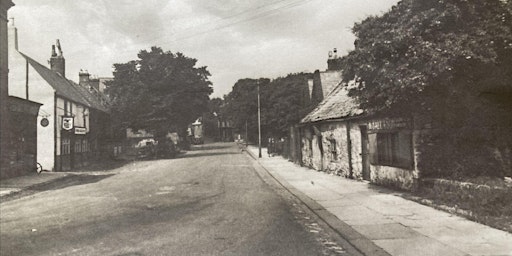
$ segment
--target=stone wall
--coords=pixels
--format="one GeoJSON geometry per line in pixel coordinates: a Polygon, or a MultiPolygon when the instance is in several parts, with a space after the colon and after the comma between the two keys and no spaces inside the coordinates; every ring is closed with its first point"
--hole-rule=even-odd
{"type": "MultiPolygon", "coordinates": [[[[360,180],[363,180],[363,160],[361,126],[366,126],[369,122],[362,120],[330,122],[302,127],[302,164],[313,169],[345,177],[349,177],[360,180]],[[319,138],[324,152],[322,152],[318,143],[319,138]],[[335,153],[332,145],[335,144],[335,153]]],[[[370,176],[370,181],[373,183],[392,186],[407,190],[415,189],[420,174],[415,165],[409,169],[382,165],[369,164],[370,176]]],[[[418,154],[416,149],[417,132],[413,133],[413,150],[415,164],[418,154]]]]}

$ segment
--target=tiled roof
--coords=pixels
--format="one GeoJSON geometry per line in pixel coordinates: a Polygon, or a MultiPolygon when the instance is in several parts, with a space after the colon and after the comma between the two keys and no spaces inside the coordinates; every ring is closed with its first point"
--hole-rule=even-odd
{"type": "Polygon", "coordinates": [[[325,99],[319,103],[319,105],[305,117],[301,121],[301,123],[309,123],[333,119],[337,119],[356,116],[363,114],[363,110],[360,109],[357,104],[353,98],[348,96],[347,84],[343,83],[339,83],[325,99]]]}
{"type": "Polygon", "coordinates": [[[20,52],[20,53],[28,62],[49,85],[53,87],[57,95],[85,106],[99,110],[104,112],[108,111],[106,106],[102,102],[98,96],[99,95],[95,95],[87,89],[69,80],[64,77],[41,64],[24,54],[20,52]]]}

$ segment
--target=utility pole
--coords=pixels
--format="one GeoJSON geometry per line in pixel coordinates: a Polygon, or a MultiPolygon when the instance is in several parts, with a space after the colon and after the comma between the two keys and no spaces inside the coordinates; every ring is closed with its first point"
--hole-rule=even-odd
{"type": "Polygon", "coordinates": [[[258,136],[259,154],[259,158],[262,158],[261,143],[261,118],[260,101],[260,90],[259,79],[257,82],[258,104],[258,136]]]}
{"type": "Polygon", "coordinates": [[[248,143],[248,123],[246,118],[245,125],[245,137],[244,141],[245,139],[245,145],[247,149],[248,143]]]}

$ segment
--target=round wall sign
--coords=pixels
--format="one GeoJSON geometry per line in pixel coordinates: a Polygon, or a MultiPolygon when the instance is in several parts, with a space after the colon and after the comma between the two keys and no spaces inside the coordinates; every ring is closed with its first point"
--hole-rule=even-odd
{"type": "Polygon", "coordinates": [[[41,126],[46,127],[49,125],[49,120],[46,118],[42,118],[40,122],[41,126]]]}

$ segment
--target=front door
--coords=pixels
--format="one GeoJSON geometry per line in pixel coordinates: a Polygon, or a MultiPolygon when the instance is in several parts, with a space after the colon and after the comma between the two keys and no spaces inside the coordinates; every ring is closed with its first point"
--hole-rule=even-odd
{"type": "Polygon", "coordinates": [[[361,158],[362,156],[362,171],[363,179],[369,181],[371,177],[370,176],[370,167],[369,148],[369,144],[367,126],[360,126],[361,137],[362,149],[361,158]]]}

